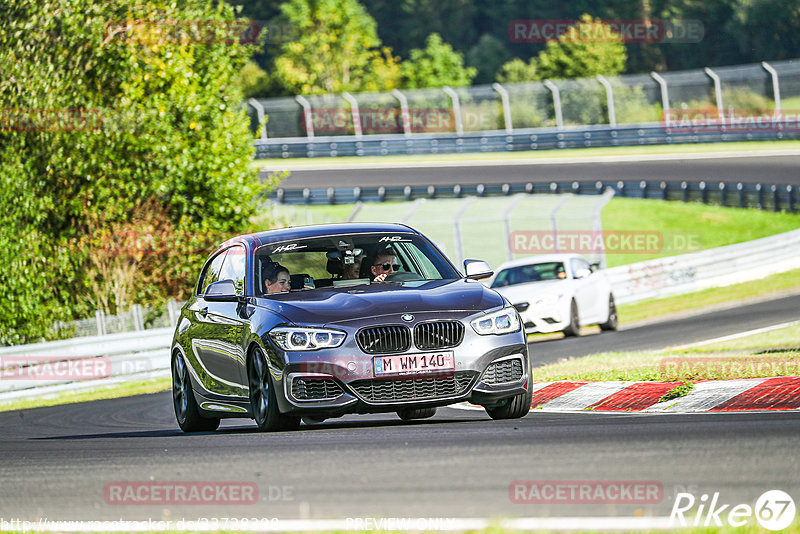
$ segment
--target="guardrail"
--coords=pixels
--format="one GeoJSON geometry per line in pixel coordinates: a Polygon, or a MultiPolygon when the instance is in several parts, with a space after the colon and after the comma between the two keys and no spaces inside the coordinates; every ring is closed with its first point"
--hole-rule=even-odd
{"type": "Polygon", "coordinates": [[[796,211],[800,202],[800,197],[795,186],[772,184],[710,181],[688,182],[642,180],[638,181],[594,181],[586,181],[457,185],[394,186],[312,189],[289,189],[279,188],[271,193],[269,198],[279,203],[316,205],[323,204],[343,204],[361,202],[412,201],[420,199],[455,198],[470,196],[507,196],[519,193],[538,194],[558,194],[563,193],[599,195],[608,189],[613,189],[616,196],[681,201],[685,202],[696,201],[726,206],[747,207],[777,211],[796,211]]]}
{"type": "Polygon", "coordinates": [[[358,156],[412,155],[454,153],[501,152],[599,147],[748,141],[800,139],[800,132],[795,121],[777,121],[768,128],[744,131],[720,125],[705,125],[695,128],[666,127],[663,123],[648,123],[620,126],[597,125],[581,127],[516,129],[510,133],[503,131],[489,131],[458,134],[450,133],[405,135],[401,134],[358,136],[301,137],[260,139],[255,140],[256,159],[271,159],[358,156]]]}
{"type": "MultiPolygon", "coordinates": [[[[0,402],[45,395],[72,389],[87,389],[114,383],[168,376],[170,366],[169,349],[173,331],[171,327],[138,332],[78,338],[68,340],[0,348],[0,402]],[[35,365],[45,365],[49,362],[92,362],[102,359],[108,371],[103,378],[92,380],[36,379],[35,365]],[[34,367],[26,372],[33,379],[6,379],[9,371],[18,368],[21,362],[33,363],[34,367]]],[[[800,267],[800,229],[756,240],[703,251],[631,264],[606,270],[618,303],[623,304],[753,280],[800,267]]]]}

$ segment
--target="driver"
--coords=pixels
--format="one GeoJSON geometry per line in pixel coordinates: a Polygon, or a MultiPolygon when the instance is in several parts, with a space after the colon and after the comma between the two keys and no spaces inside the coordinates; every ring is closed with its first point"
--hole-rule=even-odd
{"type": "Polygon", "coordinates": [[[288,269],[276,262],[269,262],[264,268],[263,272],[265,291],[268,294],[287,292],[289,291],[291,287],[290,274],[288,269]]]}
{"type": "Polygon", "coordinates": [[[374,277],[373,282],[383,282],[389,274],[399,271],[400,267],[395,252],[392,248],[388,247],[379,251],[376,256],[371,267],[371,272],[374,277]]]}

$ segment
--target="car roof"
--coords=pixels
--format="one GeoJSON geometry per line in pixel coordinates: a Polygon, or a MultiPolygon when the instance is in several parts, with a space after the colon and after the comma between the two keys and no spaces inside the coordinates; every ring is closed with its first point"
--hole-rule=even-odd
{"type": "Polygon", "coordinates": [[[580,254],[563,253],[561,254],[551,254],[530,256],[506,262],[497,267],[496,272],[509,268],[542,263],[553,262],[567,262],[569,259],[576,258],[582,259],[586,261],[580,254]]]}
{"type": "Polygon", "coordinates": [[[240,235],[230,239],[223,243],[219,248],[225,247],[235,243],[249,243],[253,249],[266,244],[307,238],[332,236],[344,234],[381,232],[419,234],[419,232],[405,225],[390,223],[337,223],[333,224],[314,225],[280,228],[256,233],[240,235]]]}

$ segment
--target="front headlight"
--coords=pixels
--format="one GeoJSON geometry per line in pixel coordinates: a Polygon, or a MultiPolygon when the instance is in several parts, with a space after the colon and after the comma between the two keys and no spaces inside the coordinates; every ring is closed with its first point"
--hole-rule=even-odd
{"type": "Polygon", "coordinates": [[[518,331],[520,327],[520,322],[516,311],[513,306],[472,320],[470,324],[475,331],[480,335],[505,334],[518,331]]]}
{"type": "Polygon", "coordinates": [[[270,337],[278,346],[287,351],[306,351],[337,347],[342,344],[346,336],[344,332],[334,330],[317,328],[287,327],[277,327],[269,332],[270,337]]]}

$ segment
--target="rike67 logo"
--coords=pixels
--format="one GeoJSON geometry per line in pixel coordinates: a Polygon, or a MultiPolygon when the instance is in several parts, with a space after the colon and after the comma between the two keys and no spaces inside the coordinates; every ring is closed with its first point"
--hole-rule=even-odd
{"type": "Polygon", "coordinates": [[[796,514],[795,504],[791,496],[780,490],[769,490],[762,494],[756,501],[754,506],[743,504],[732,505],[720,502],[719,492],[715,492],[709,499],[709,494],[702,494],[698,500],[692,493],[678,493],[670,515],[670,521],[673,526],[687,527],[692,526],[696,527],[723,526],[725,521],[732,527],[741,527],[752,523],[754,519],[762,528],[773,531],[784,530],[794,521],[796,514]]]}

